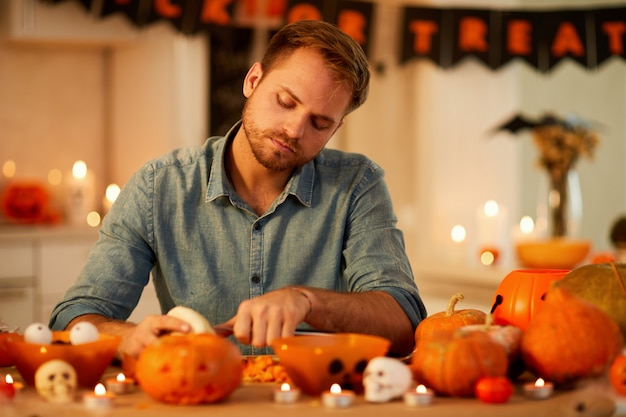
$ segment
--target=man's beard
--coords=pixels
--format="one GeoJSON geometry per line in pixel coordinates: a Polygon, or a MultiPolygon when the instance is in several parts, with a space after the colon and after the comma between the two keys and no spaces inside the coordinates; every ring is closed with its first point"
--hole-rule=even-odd
{"type": "Polygon", "coordinates": [[[244,105],[242,116],[242,125],[252,152],[256,160],[264,167],[269,170],[277,172],[291,171],[309,162],[311,158],[307,158],[302,155],[297,139],[288,136],[283,133],[269,130],[263,130],[255,124],[251,115],[248,107],[250,100],[249,98],[244,105]],[[277,139],[289,147],[293,152],[291,159],[278,150],[268,150],[263,144],[271,139],[268,138],[277,139]]]}

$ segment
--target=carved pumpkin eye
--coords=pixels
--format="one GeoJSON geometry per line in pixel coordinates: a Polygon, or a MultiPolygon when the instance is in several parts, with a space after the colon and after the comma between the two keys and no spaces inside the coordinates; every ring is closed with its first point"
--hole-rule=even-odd
{"type": "Polygon", "coordinates": [[[358,374],[363,374],[368,363],[368,361],[364,359],[361,360],[355,364],[355,367],[354,372],[358,374]]]}
{"type": "Polygon", "coordinates": [[[343,371],[344,367],[343,363],[340,359],[335,359],[330,362],[328,370],[329,370],[329,374],[334,375],[338,374],[343,371]]]}

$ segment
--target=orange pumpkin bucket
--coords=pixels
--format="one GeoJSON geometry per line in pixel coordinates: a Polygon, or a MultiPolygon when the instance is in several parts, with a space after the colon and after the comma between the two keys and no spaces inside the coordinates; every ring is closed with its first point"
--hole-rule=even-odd
{"type": "Polygon", "coordinates": [[[501,325],[513,325],[525,330],[533,316],[540,310],[543,304],[543,298],[553,282],[561,279],[571,271],[559,269],[528,269],[526,270],[515,270],[506,275],[499,285],[492,300],[492,311],[494,323],[501,325]]]}

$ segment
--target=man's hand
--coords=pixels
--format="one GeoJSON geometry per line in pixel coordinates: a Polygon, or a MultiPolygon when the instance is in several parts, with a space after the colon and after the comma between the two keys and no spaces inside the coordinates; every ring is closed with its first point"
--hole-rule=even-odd
{"type": "Polygon", "coordinates": [[[235,316],[222,325],[232,327],[234,336],[243,344],[250,344],[256,347],[263,347],[271,344],[274,339],[293,335],[298,324],[304,321],[313,308],[306,289],[291,287],[270,292],[261,296],[246,300],[241,303],[235,316]]]}
{"type": "Polygon", "coordinates": [[[121,359],[126,355],[136,358],[146,346],[152,343],[161,335],[173,332],[188,333],[192,330],[189,324],[175,317],[163,315],[151,315],[147,316],[138,324],[110,319],[99,315],[90,314],[77,317],[71,321],[67,328],[68,330],[78,322],[87,321],[92,323],[97,327],[99,332],[114,335],[121,336],[122,340],[118,348],[117,357],[121,359]]]}

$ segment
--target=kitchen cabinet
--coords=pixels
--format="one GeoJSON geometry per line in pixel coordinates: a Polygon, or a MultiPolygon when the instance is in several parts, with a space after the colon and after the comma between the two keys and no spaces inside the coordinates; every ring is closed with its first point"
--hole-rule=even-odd
{"type": "Polygon", "coordinates": [[[39,0],[1,0],[0,5],[0,26],[4,40],[16,42],[76,44],[102,46],[119,44],[135,40],[140,32],[121,15],[113,15],[105,19],[101,19],[91,15],[79,4],[75,2],[68,2],[56,4],[46,4],[39,0]]]}
{"type": "MultiPolygon", "coordinates": [[[[82,227],[8,227],[0,229],[0,318],[10,327],[18,327],[22,331],[31,323],[36,321],[47,323],[54,307],[79,274],[98,235],[97,229],[82,227]]],[[[130,319],[137,322],[147,314],[156,314],[160,311],[153,287],[150,283],[142,295],[140,302],[130,319]]]]}

